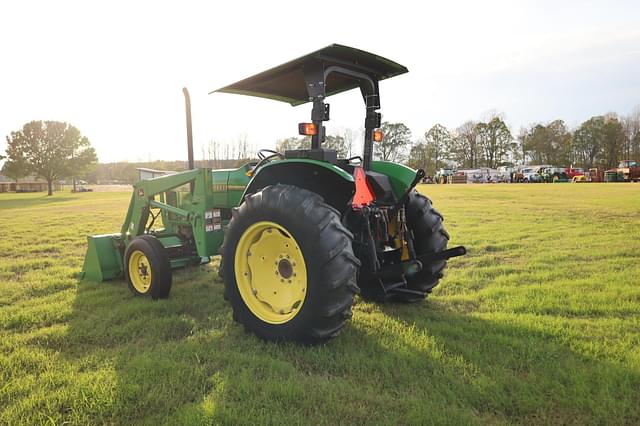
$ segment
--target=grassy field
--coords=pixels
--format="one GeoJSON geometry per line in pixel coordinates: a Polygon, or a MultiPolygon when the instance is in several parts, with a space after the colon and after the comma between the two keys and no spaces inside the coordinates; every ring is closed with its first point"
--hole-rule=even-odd
{"type": "Polygon", "coordinates": [[[445,279],[428,300],[418,305],[377,305],[357,300],[352,321],[338,338],[323,347],[309,347],[265,343],[246,333],[232,320],[230,308],[224,301],[215,265],[178,271],[170,300],[156,302],[131,296],[123,280],[99,284],[78,281],[85,248],[85,235],[118,231],[129,199],[129,193],[41,194],[0,194],[0,424],[91,424],[95,423],[242,424],[284,423],[301,424],[640,424],[640,184],[604,184],[506,185],[422,186],[421,190],[431,197],[444,216],[454,244],[466,244],[469,255],[451,261],[445,279]]]}

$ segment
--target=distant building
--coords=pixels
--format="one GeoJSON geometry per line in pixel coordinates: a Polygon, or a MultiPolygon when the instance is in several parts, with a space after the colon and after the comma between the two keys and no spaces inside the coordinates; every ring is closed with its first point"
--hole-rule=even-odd
{"type": "MultiPolygon", "coordinates": [[[[16,181],[0,174],[0,193],[7,192],[44,192],[48,190],[47,182],[41,179],[31,176],[19,179],[16,181]]],[[[61,188],[60,182],[53,182],[53,190],[58,192],[61,188]]]]}
{"type": "Polygon", "coordinates": [[[158,170],[147,168],[135,168],[138,172],[139,180],[147,180],[162,176],[174,174],[177,172],[173,171],[168,171],[158,170]]]}

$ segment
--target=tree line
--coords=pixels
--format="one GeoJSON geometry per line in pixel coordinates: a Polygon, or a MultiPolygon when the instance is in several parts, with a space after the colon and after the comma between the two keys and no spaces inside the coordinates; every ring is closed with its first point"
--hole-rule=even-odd
{"type": "MultiPolygon", "coordinates": [[[[636,107],[630,115],[620,116],[614,113],[592,117],[571,130],[564,121],[559,119],[544,123],[538,123],[522,128],[517,136],[513,135],[501,116],[494,116],[486,121],[468,121],[453,129],[449,129],[437,123],[425,133],[423,139],[412,143],[409,137],[405,137],[396,157],[402,156],[402,151],[406,152],[406,163],[413,168],[421,167],[431,173],[441,167],[476,168],[484,167],[495,168],[502,165],[527,164],[544,164],[590,168],[595,167],[611,168],[617,166],[620,161],[625,159],[640,160],[640,107],[636,107]]],[[[400,123],[387,124],[387,127],[406,127],[400,123]]]]}
{"type": "MultiPolygon", "coordinates": [[[[640,160],[640,105],[627,116],[620,116],[614,113],[592,117],[571,130],[562,119],[536,124],[521,128],[518,134],[514,135],[501,114],[493,114],[485,120],[474,121],[469,120],[454,128],[449,128],[437,123],[418,138],[414,138],[410,129],[403,123],[383,122],[382,127],[384,137],[382,142],[374,143],[374,157],[382,160],[402,163],[414,168],[423,168],[430,175],[443,166],[464,169],[472,169],[485,167],[494,168],[504,165],[531,164],[543,164],[589,168],[594,167],[612,168],[625,159],[640,160]]],[[[361,142],[355,143],[356,131],[348,130],[339,135],[327,135],[323,148],[338,150],[338,157],[351,157],[361,152],[361,142]]],[[[310,148],[310,137],[292,137],[278,140],[276,144],[276,151],[310,148]]]]}
{"type": "MultiPolygon", "coordinates": [[[[625,159],[640,160],[640,105],[627,115],[622,117],[614,113],[591,117],[572,130],[560,119],[521,128],[517,136],[513,135],[502,115],[494,114],[485,120],[465,122],[451,129],[437,123],[416,140],[406,124],[386,122],[382,123],[383,141],[374,144],[374,158],[405,164],[414,168],[422,168],[430,175],[443,166],[472,169],[483,167],[495,168],[502,165],[527,164],[544,164],[590,168],[595,167],[612,168],[625,159]]],[[[35,175],[47,181],[51,193],[53,181],[74,177],[84,178],[92,182],[107,181],[133,183],[137,178],[136,167],[147,167],[162,170],[186,170],[187,164],[182,161],[161,161],[141,163],[119,163],[97,164],[97,156],[88,139],[75,127],[67,123],[52,121],[33,121],[7,136],[6,156],[0,156],[0,160],[6,159],[0,173],[15,180],[30,175],[35,175]]],[[[242,135],[236,144],[219,144],[212,141],[201,149],[201,159],[195,165],[214,168],[233,167],[256,158],[255,147],[242,135]]],[[[362,149],[361,134],[348,128],[340,134],[327,136],[323,148],[336,150],[342,159],[358,156],[362,149]]],[[[277,140],[276,151],[311,148],[310,137],[291,137],[277,140]]]]}

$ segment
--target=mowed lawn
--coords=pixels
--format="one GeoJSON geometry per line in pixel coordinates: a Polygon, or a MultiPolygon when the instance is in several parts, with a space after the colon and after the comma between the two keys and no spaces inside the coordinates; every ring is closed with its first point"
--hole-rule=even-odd
{"type": "Polygon", "coordinates": [[[423,186],[419,190],[430,196],[445,218],[452,245],[465,244],[469,255],[450,261],[445,278],[427,301],[414,305],[355,303],[353,319],[338,338],[319,348],[266,343],[243,331],[233,320],[214,264],[176,272],[170,300],[156,302],[132,296],[122,280],[99,284],[79,281],[87,235],[119,231],[130,193],[0,194],[0,424],[275,424],[640,424],[640,184],[483,185],[423,186]]]}

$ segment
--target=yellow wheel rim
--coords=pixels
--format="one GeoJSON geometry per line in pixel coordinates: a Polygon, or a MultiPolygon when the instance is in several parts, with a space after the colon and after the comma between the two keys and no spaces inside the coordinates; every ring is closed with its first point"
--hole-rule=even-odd
{"type": "Polygon", "coordinates": [[[133,287],[140,293],[146,293],[150,287],[152,279],[152,270],[149,261],[143,252],[139,250],[135,250],[129,258],[128,266],[129,276],[133,287]]]}
{"type": "Polygon", "coordinates": [[[234,263],[236,280],[239,292],[248,309],[262,321],[272,324],[282,324],[288,322],[298,314],[304,302],[307,291],[307,272],[303,254],[298,244],[291,234],[282,226],[273,222],[262,221],[254,224],[247,228],[240,238],[236,249],[234,263]]]}

